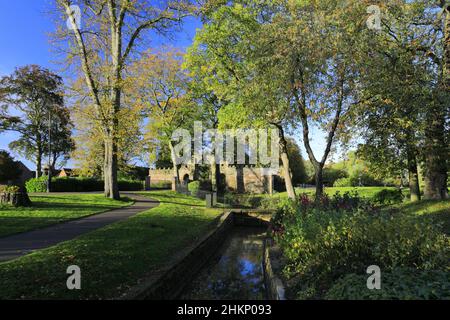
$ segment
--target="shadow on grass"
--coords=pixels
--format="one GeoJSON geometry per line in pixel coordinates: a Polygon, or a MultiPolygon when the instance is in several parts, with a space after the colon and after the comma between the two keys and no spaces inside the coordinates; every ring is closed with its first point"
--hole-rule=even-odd
{"type": "Polygon", "coordinates": [[[105,227],[81,236],[76,239],[62,243],[9,262],[0,263],[0,299],[100,299],[117,298],[131,286],[136,284],[145,277],[154,275],[164,266],[171,262],[185,249],[191,246],[212,227],[212,223],[218,217],[201,210],[190,210],[183,204],[179,206],[165,205],[150,210],[128,219],[105,227]],[[67,290],[65,285],[67,278],[66,270],[68,265],[76,264],[83,270],[89,270],[83,274],[83,290],[67,290]]]}

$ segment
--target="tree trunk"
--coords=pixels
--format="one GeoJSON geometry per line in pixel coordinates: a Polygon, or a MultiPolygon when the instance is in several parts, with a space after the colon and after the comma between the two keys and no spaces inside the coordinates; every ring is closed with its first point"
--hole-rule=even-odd
{"type": "Polygon", "coordinates": [[[283,175],[286,189],[289,199],[295,200],[296,196],[295,189],[293,185],[291,171],[290,166],[290,162],[287,147],[287,142],[285,138],[283,129],[280,127],[278,127],[280,134],[280,156],[283,168],[283,175]]]}
{"type": "Polygon", "coordinates": [[[110,180],[110,176],[109,172],[110,170],[110,166],[109,161],[110,163],[110,158],[109,154],[110,144],[107,139],[105,139],[104,144],[104,157],[103,168],[104,188],[104,196],[109,198],[110,194],[110,184],[111,186],[110,180]]]}
{"type": "Polygon", "coordinates": [[[217,168],[214,160],[213,159],[210,163],[211,177],[211,183],[212,191],[216,192],[217,190],[218,183],[217,176],[217,168]]]}
{"type": "Polygon", "coordinates": [[[4,192],[0,193],[0,204],[5,204],[10,205],[14,207],[30,207],[32,203],[31,202],[26,192],[4,192]]]}
{"type": "Polygon", "coordinates": [[[105,196],[116,200],[120,200],[120,195],[118,186],[117,173],[118,168],[117,149],[117,143],[115,142],[113,137],[108,137],[105,142],[105,148],[104,171],[104,190],[105,196]]]}
{"type": "Polygon", "coordinates": [[[39,178],[42,174],[42,156],[41,152],[38,151],[37,155],[36,156],[36,178],[39,178]]]}
{"type": "Polygon", "coordinates": [[[446,91],[450,91],[450,3],[449,5],[447,1],[447,4],[444,9],[444,15],[445,13],[444,22],[444,77],[445,89],[446,91]]]}
{"type": "Polygon", "coordinates": [[[224,191],[220,189],[222,189],[222,185],[221,168],[220,164],[215,164],[215,168],[216,184],[216,190],[217,192],[221,192],[224,191]]]}
{"type": "Polygon", "coordinates": [[[421,195],[420,196],[420,191],[418,175],[416,156],[412,150],[408,150],[408,166],[409,182],[410,198],[411,202],[413,202],[420,201],[421,195]]]}
{"type": "Polygon", "coordinates": [[[323,185],[323,166],[319,165],[316,167],[315,168],[315,181],[316,189],[315,200],[317,201],[321,200],[320,199],[323,195],[324,186],[323,185]]]}
{"type": "Polygon", "coordinates": [[[449,147],[446,142],[445,135],[445,114],[447,107],[438,101],[428,107],[428,112],[427,119],[428,125],[425,133],[426,137],[425,150],[425,167],[424,178],[425,182],[424,195],[424,199],[434,199],[438,200],[448,198],[447,183],[448,178],[447,171],[447,159],[449,152],[449,147]]]}
{"type": "Polygon", "coordinates": [[[172,191],[176,191],[177,190],[177,186],[180,182],[179,170],[178,167],[177,163],[177,159],[174,147],[172,143],[173,142],[169,142],[169,147],[171,155],[171,159],[173,167],[173,174],[172,187],[172,191]]]}

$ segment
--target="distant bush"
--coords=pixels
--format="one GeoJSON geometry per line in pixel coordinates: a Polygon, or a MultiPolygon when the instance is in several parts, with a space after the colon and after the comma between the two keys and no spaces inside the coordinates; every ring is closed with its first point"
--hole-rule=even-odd
{"type": "Polygon", "coordinates": [[[365,172],[359,171],[355,172],[354,172],[348,177],[340,178],[334,181],[333,186],[336,187],[348,187],[369,186],[381,186],[382,182],[376,179],[376,178],[369,174],[365,172]]]}
{"type": "Polygon", "coordinates": [[[403,196],[402,191],[399,189],[393,189],[395,190],[389,189],[383,189],[375,194],[372,199],[375,203],[383,205],[390,204],[400,203],[402,202],[404,197],[403,196]]]}
{"type": "Polygon", "coordinates": [[[411,268],[397,268],[389,272],[382,272],[382,284],[380,290],[368,290],[366,284],[368,275],[356,274],[350,274],[338,280],[325,295],[325,299],[338,300],[342,299],[355,300],[359,299],[382,300],[394,299],[407,300],[415,300],[422,299],[429,300],[433,299],[444,300],[450,299],[450,273],[439,270],[418,270],[411,268]]]}
{"type": "Polygon", "coordinates": [[[51,188],[53,192],[85,192],[102,191],[104,188],[104,181],[93,178],[75,178],[65,177],[63,178],[56,178],[52,179],[52,184],[51,188]]]}
{"type": "Polygon", "coordinates": [[[352,185],[351,179],[348,177],[344,178],[340,178],[338,179],[334,182],[333,187],[351,187],[352,185]]]}
{"type": "Polygon", "coordinates": [[[25,184],[26,189],[28,193],[46,192],[47,186],[47,176],[42,176],[38,178],[33,178],[27,181],[25,184]]]}
{"type": "Polygon", "coordinates": [[[188,190],[191,194],[193,196],[197,196],[199,192],[200,188],[200,181],[193,181],[188,184],[188,190]]]}
{"type": "MultiPolygon", "coordinates": [[[[339,179],[344,178],[348,176],[348,174],[345,170],[341,169],[329,168],[324,168],[323,171],[323,181],[324,185],[329,186],[333,186],[335,181],[339,179]]],[[[315,179],[312,180],[314,180],[312,184],[315,184],[315,179]]]]}
{"type": "Polygon", "coordinates": [[[122,191],[140,191],[144,190],[144,182],[139,180],[119,180],[118,182],[119,190],[122,191]]]}
{"type": "MultiPolygon", "coordinates": [[[[79,178],[64,177],[60,178],[53,178],[51,188],[52,192],[87,192],[104,191],[104,182],[105,181],[93,178],[79,178]]],[[[28,192],[46,192],[47,186],[47,176],[42,176],[38,178],[31,179],[26,182],[26,188],[28,192]]],[[[118,180],[119,190],[124,191],[138,191],[143,190],[144,186],[143,181],[131,180],[118,180]]]]}

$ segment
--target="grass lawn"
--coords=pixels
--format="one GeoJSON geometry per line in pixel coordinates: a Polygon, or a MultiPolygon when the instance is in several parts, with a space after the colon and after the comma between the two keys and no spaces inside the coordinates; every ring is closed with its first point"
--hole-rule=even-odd
{"type": "MultiPolygon", "coordinates": [[[[384,189],[396,189],[391,187],[324,187],[324,191],[327,195],[332,196],[338,192],[342,195],[346,192],[352,192],[357,191],[360,197],[366,198],[370,198],[374,196],[378,192],[384,189]]],[[[305,193],[308,194],[315,194],[315,188],[296,188],[296,193],[301,194],[305,193]]],[[[280,195],[287,197],[287,193],[283,191],[280,195]]]]}
{"type": "Polygon", "coordinates": [[[31,195],[30,197],[33,203],[33,207],[27,208],[16,208],[5,206],[0,206],[0,237],[40,228],[62,222],[87,216],[131,204],[132,202],[128,200],[120,201],[104,198],[104,195],[92,194],[79,194],[77,195],[71,194],[31,195]]]}
{"type": "Polygon", "coordinates": [[[420,218],[432,219],[443,224],[443,229],[445,233],[450,235],[450,199],[441,201],[425,200],[417,202],[409,202],[394,206],[387,208],[390,209],[398,210],[402,213],[414,215],[420,218]]]}
{"type": "MultiPolygon", "coordinates": [[[[378,192],[384,189],[396,189],[392,187],[325,187],[324,191],[327,195],[331,197],[338,192],[342,195],[346,192],[352,192],[356,191],[362,198],[371,198],[378,192]]],[[[288,197],[287,192],[280,192],[278,193],[274,193],[272,196],[267,194],[257,195],[256,197],[267,198],[273,198],[284,199],[288,197]]],[[[306,194],[311,196],[311,195],[315,194],[315,188],[295,188],[297,195],[306,194]]],[[[403,194],[406,196],[410,193],[406,191],[408,190],[403,190],[403,194]]],[[[242,198],[249,197],[254,197],[256,196],[250,195],[243,195],[242,198]]]]}
{"type": "Polygon", "coordinates": [[[130,286],[134,285],[145,276],[153,274],[182,249],[187,247],[211,228],[213,221],[224,211],[216,209],[205,209],[205,202],[195,198],[166,191],[155,191],[142,193],[160,201],[160,206],[100,229],[63,243],[8,262],[0,263],[0,299],[34,298],[39,299],[84,299],[117,298],[130,286]],[[67,290],[66,285],[67,275],[66,270],[69,265],[78,265],[81,269],[81,290],[67,290]]]}

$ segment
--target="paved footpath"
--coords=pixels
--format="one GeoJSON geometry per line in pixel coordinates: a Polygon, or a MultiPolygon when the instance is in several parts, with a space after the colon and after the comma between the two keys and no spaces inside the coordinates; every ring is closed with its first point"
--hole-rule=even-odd
{"type": "Polygon", "coordinates": [[[5,261],[14,259],[27,254],[33,251],[49,247],[57,244],[61,242],[73,239],[81,235],[108,225],[128,218],[139,213],[155,207],[159,205],[158,201],[143,196],[126,193],[124,194],[135,201],[132,205],[122,208],[120,208],[82,218],[50,226],[45,228],[6,237],[0,239],[0,261],[5,261]]]}

